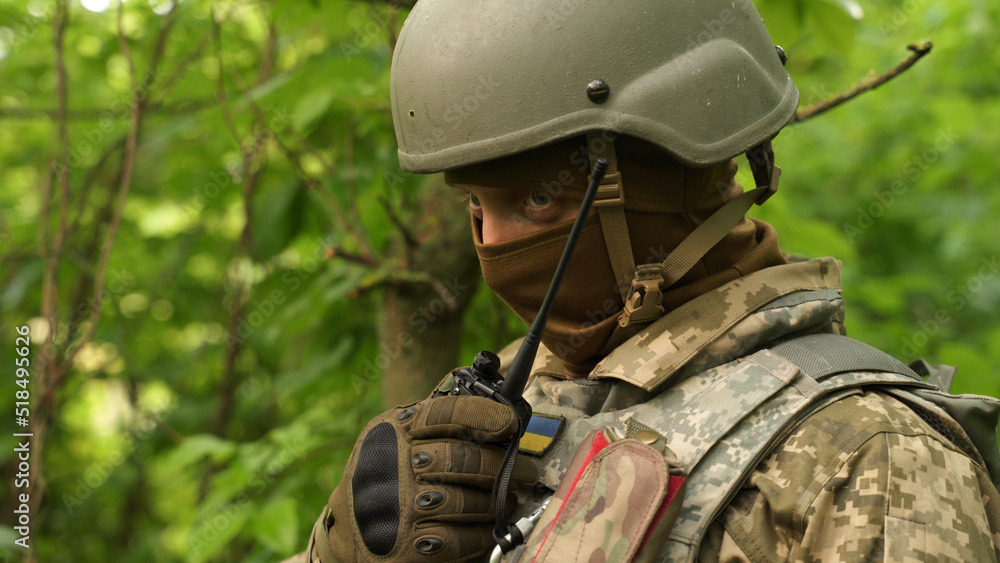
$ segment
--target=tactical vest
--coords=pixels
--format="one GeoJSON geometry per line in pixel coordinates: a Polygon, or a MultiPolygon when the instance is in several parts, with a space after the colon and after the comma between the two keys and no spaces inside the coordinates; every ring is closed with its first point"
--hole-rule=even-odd
{"type": "Polygon", "coordinates": [[[685,495],[677,521],[656,561],[693,562],[709,526],[727,506],[756,466],[807,417],[862,388],[877,388],[899,399],[975,461],[986,466],[994,484],[1000,488],[1000,457],[996,431],[1000,410],[1000,401],[989,397],[947,394],[953,369],[932,371],[922,360],[907,366],[887,354],[855,340],[834,334],[816,334],[793,338],[696,377],[690,377],[645,402],[626,409],[578,418],[570,422],[559,447],[574,449],[588,432],[607,426],[621,426],[630,420],[664,432],[668,445],[688,471],[685,495]]]}

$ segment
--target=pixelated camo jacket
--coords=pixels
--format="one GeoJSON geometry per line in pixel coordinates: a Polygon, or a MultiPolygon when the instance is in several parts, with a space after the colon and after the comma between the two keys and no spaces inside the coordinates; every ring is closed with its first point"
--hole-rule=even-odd
{"type": "MultiPolygon", "coordinates": [[[[676,526],[659,507],[670,488],[650,460],[649,450],[609,448],[607,457],[591,456],[592,471],[581,471],[578,446],[592,447],[595,431],[612,427],[632,438],[638,429],[657,432],[653,447],[667,453],[670,474],[684,474],[683,459],[706,443],[714,421],[707,414],[678,409],[687,393],[710,391],[729,410],[747,409],[743,402],[763,378],[759,355],[747,356],[771,343],[793,335],[826,332],[843,334],[844,303],[840,293],[839,263],[829,257],[770,268],[738,279],[677,308],[612,352],[585,379],[565,380],[559,360],[543,348],[535,362],[525,396],[548,431],[526,434],[527,450],[539,464],[539,490],[520,494],[516,518],[531,512],[545,498],[558,491],[525,544],[504,557],[505,561],[827,561],[996,561],[1000,539],[1000,500],[981,461],[972,459],[898,399],[883,391],[855,389],[806,419],[766,454],[728,503],[696,531],[701,501],[714,495],[710,482],[685,489],[676,526]],[[569,495],[565,480],[583,475],[587,485],[569,495]]],[[[516,342],[500,353],[506,366],[518,347],[516,342]]]]}

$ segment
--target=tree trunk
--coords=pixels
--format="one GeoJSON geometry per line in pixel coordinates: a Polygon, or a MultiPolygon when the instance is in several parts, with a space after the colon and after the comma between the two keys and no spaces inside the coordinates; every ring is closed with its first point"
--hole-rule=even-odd
{"type": "Polygon", "coordinates": [[[458,357],[462,336],[462,318],[481,280],[479,266],[471,236],[466,204],[458,198],[455,190],[444,184],[439,175],[427,181],[416,203],[401,214],[400,220],[411,234],[410,242],[391,249],[391,257],[397,259],[410,271],[429,274],[434,282],[406,282],[389,286],[385,293],[379,328],[380,351],[378,364],[382,369],[382,385],[384,401],[388,407],[426,398],[441,379],[452,369],[472,361],[458,357]]]}

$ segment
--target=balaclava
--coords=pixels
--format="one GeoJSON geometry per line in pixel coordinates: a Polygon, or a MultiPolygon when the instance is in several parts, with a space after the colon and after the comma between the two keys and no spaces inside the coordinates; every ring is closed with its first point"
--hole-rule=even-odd
{"type": "MultiPolygon", "coordinates": [[[[686,237],[724,203],[740,195],[744,189],[734,180],[737,168],[733,159],[704,169],[685,166],[657,146],[633,137],[619,136],[614,143],[624,189],[624,211],[635,264],[661,262],[686,237]]],[[[623,305],[596,210],[591,211],[554,303],[541,341],[565,363],[568,377],[584,377],[601,358],[622,342],[622,331],[612,338],[623,305]]],[[[539,309],[571,227],[572,221],[487,246],[481,242],[479,221],[473,217],[473,230],[485,282],[528,324],[539,309]]],[[[581,200],[586,189],[589,169],[585,137],[575,137],[519,154],[445,172],[446,181],[453,185],[470,185],[532,192],[546,192],[553,196],[581,200]]],[[[662,289],[665,313],[697,296],[757,270],[785,263],[772,226],[746,217],[677,282],[662,289]]]]}

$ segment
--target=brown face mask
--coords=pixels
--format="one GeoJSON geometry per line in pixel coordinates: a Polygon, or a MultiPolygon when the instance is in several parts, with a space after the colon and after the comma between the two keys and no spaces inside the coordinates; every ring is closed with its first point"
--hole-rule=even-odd
{"type": "MultiPolygon", "coordinates": [[[[621,300],[616,291],[613,272],[596,212],[590,211],[550,312],[542,340],[545,345],[568,364],[586,364],[587,360],[599,354],[608,341],[622,307],[621,300]]],[[[481,241],[481,224],[473,217],[473,231],[485,283],[510,306],[521,319],[530,324],[539,310],[572,227],[572,221],[499,243],[485,245],[481,241]]]]}
{"type": "MultiPolygon", "coordinates": [[[[625,192],[625,213],[634,260],[639,264],[663,261],[668,253],[723,204],[743,192],[742,187],[734,181],[736,166],[733,160],[702,169],[683,165],[657,147],[638,139],[623,136],[614,141],[625,192]]],[[[586,375],[602,356],[621,343],[627,334],[614,333],[617,317],[623,306],[596,212],[592,211],[586,224],[589,228],[579,241],[541,341],[567,364],[569,377],[586,375]]],[[[526,322],[530,322],[538,311],[571,227],[571,222],[496,244],[482,245],[478,227],[474,229],[485,282],[526,322]]],[[[586,141],[583,137],[565,140],[521,154],[445,172],[447,183],[477,185],[581,199],[587,183],[586,141]]],[[[663,307],[668,312],[683,303],[739,277],[770,266],[784,263],[773,228],[764,223],[747,217],[671,288],[663,288],[663,307]]]]}

